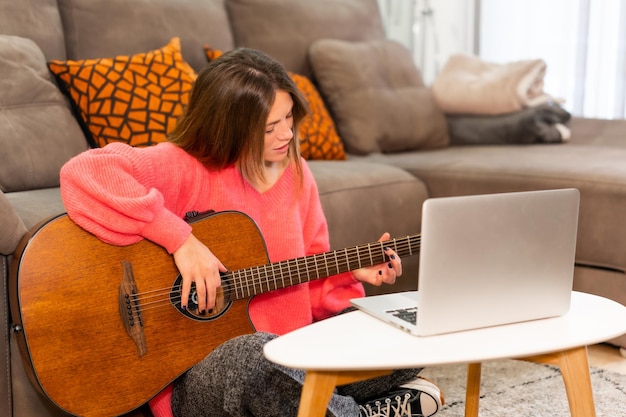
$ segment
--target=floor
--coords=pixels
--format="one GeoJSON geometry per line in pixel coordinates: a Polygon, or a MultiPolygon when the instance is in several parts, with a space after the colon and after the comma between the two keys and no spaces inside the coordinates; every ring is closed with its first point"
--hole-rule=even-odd
{"type": "Polygon", "coordinates": [[[626,357],[623,357],[620,353],[620,349],[611,345],[605,344],[599,344],[588,347],[589,364],[592,366],[623,374],[626,374],[626,357]]]}

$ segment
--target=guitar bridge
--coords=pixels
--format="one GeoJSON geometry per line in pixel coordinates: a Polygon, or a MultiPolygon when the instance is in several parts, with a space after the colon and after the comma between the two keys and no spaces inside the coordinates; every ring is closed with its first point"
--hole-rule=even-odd
{"type": "Polygon", "coordinates": [[[127,332],[136,345],[138,352],[138,356],[143,356],[147,351],[145,336],[143,329],[143,323],[141,313],[141,308],[137,296],[137,290],[131,263],[127,261],[122,261],[123,269],[123,275],[122,282],[120,286],[119,297],[119,311],[122,322],[127,332]]]}

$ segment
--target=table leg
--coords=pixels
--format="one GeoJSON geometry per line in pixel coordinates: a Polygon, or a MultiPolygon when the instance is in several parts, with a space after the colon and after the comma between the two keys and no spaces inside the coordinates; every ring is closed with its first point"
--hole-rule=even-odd
{"type": "Polygon", "coordinates": [[[301,396],[298,417],[313,417],[317,416],[321,417],[325,416],[327,407],[336,384],[336,374],[324,373],[310,371],[306,374],[301,396]]]}
{"type": "Polygon", "coordinates": [[[331,397],[336,386],[373,378],[384,375],[390,374],[391,370],[372,370],[370,371],[307,371],[304,382],[300,402],[298,413],[298,417],[324,417],[331,397]]]}
{"type": "Polygon", "coordinates": [[[478,417],[480,392],[481,370],[482,370],[481,363],[472,363],[468,364],[465,411],[465,417],[478,417]]]}
{"type": "Polygon", "coordinates": [[[587,348],[584,346],[550,354],[536,356],[522,359],[530,361],[549,364],[559,366],[562,375],[569,403],[570,411],[572,417],[595,417],[596,415],[587,354],[587,348]]]}

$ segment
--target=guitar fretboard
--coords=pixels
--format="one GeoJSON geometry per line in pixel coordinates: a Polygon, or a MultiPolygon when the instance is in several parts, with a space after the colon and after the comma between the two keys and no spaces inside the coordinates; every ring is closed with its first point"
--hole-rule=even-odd
{"type": "Polygon", "coordinates": [[[369,243],[364,245],[307,256],[229,272],[224,276],[228,280],[232,299],[244,299],[265,292],[303,283],[357,269],[386,262],[389,260],[385,253],[385,248],[390,247],[401,257],[410,256],[419,252],[420,240],[420,234],[381,242],[369,243]]]}

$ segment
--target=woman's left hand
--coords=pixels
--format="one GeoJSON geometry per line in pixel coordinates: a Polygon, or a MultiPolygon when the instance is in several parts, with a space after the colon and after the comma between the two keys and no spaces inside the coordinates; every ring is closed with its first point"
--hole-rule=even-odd
{"type": "MultiPolygon", "coordinates": [[[[376,265],[359,269],[353,271],[353,275],[357,281],[371,284],[379,287],[382,283],[391,284],[395,283],[397,277],[402,276],[402,266],[400,257],[390,248],[385,248],[385,253],[389,259],[388,263],[383,263],[376,265]]],[[[385,232],[378,241],[379,242],[385,241],[390,239],[389,233],[385,232]]]]}

